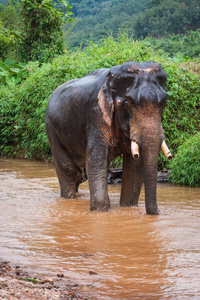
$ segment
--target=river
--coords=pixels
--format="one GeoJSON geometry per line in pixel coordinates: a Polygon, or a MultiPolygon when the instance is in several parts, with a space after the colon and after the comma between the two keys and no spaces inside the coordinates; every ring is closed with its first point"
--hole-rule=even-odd
{"type": "Polygon", "coordinates": [[[68,282],[77,284],[87,299],[100,299],[104,300],[119,299],[200,299],[200,188],[179,187],[166,183],[159,183],[157,189],[159,207],[162,215],[156,216],[146,215],[144,204],[144,190],[142,190],[138,207],[124,208],[119,207],[120,185],[109,185],[109,191],[112,209],[108,212],[89,212],[89,192],[87,182],[81,185],[76,199],[64,199],[59,196],[59,186],[54,167],[41,162],[24,160],[10,160],[0,159],[0,258],[9,261],[14,264],[20,264],[33,270],[38,274],[63,274],[68,282]]]}

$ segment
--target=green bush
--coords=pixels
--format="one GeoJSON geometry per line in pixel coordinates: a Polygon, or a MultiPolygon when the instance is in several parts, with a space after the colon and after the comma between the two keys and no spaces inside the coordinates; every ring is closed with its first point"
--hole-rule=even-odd
{"type": "Polygon", "coordinates": [[[175,157],[172,161],[170,165],[172,169],[170,172],[170,178],[173,183],[176,184],[192,186],[200,186],[200,132],[189,139],[183,144],[179,147],[177,153],[175,157]]]}
{"type": "Polygon", "coordinates": [[[29,72],[24,63],[15,63],[11,61],[3,62],[0,59],[0,83],[8,84],[12,81],[16,84],[20,82],[27,77],[29,72]]]}
{"type": "Polygon", "coordinates": [[[18,55],[18,43],[20,39],[20,34],[21,22],[18,11],[19,3],[18,1],[7,0],[3,4],[1,0],[0,3],[0,59],[4,61],[4,60],[9,59],[17,59],[18,55]]]}
{"type": "MultiPolygon", "coordinates": [[[[44,122],[46,109],[49,97],[55,88],[66,81],[74,78],[81,77],[89,73],[98,68],[108,68],[118,64],[133,60],[138,62],[145,61],[155,61],[161,64],[168,76],[168,82],[166,88],[169,94],[168,104],[164,111],[163,118],[163,125],[167,143],[173,155],[177,152],[177,147],[184,143],[189,137],[197,132],[200,126],[200,109],[199,105],[200,83],[199,77],[192,72],[185,68],[181,68],[178,64],[170,61],[154,52],[151,46],[147,41],[136,42],[122,35],[118,41],[114,41],[112,37],[105,40],[101,45],[92,44],[83,50],[78,50],[74,52],[70,52],[54,59],[51,64],[44,64],[40,67],[36,67],[26,80],[17,85],[11,82],[9,86],[2,85],[0,88],[0,152],[2,156],[8,156],[27,157],[31,159],[42,159],[50,157],[50,149],[46,135],[44,122]]],[[[163,155],[159,156],[159,169],[168,168],[167,162],[163,155]]]]}
{"type": "MultiPolygon", "coordinates": [[[[0,151],[3,156],[25,157],[31,159],[44,159],[49,151],[49,146],[45,132],[44,120],[45,118],[45,112],[48,99],[51,92],[48,89],[47,75],[51,76],[51,72],[48,72],[52,65],[48,64],[44,64],[41,68],[37,68],[33,74],[24,82],[19,86],[17,86],[12,82],[8,85],[0,89],[1,100],[0,107],[1,111],[0,122],[0,130],[1,134],[0,139],[0,151]],[[43,76],[46,80],[46,82],[42,80],[43,76]]],[[[55,87],[50,86],[50,89],[55,87]]]]}
{"type": "Polygon", "coordinates": [[[168,56],[172,58],[172,60],[179,59],[187,59],[188,57],[192,58],[194,57],[198,57],[200,54],[200,29],[195,30],[197,31],[188,31],[187,34],[179,34],[177,35],[173,34],[168,38],[164,38],[164,37],[157,39],[159,38],[150,38],[152,37],[147,38],[151,43],[156,51],[166,52],[168,56]]]}
{"type": "MultiPolygon", "coordinates": [[[[166,137],[171,150],[172,150],[172,154],[176,154],[177,148],[193,135],[199,131],[200,125],[200,104],[199,100],[200,94],[200,79],[197,75],[185,68],[181,68],[178,64],[166,62],[162,64],[168,76],[168,80],[167,84],[166,89],[169,95],[168,103],[164,111],[163,116],[163,126],[166,137]]],[[[164,164],[163,167],[167,166],[163,160],[164,164]]]]}
{"type": "Polygon", "coordinates": [[[7,58],[9,54],[13,52],[16,46],[15,37],[12,31],[9,30],[3,27],[3,25],[0,18],[0,58],[3,59],[7,58]]]}

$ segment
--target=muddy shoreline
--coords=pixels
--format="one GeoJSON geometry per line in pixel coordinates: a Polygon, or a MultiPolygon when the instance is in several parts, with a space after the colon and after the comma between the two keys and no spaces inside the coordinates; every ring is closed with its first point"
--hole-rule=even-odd
{"type": "MultiPolygon", "coordinates": [[[[45,299],[52,300],[57,299],[70,300],[74,299],[81,300],[87,300],[82,296],[69,285],[68,286],[64,280],[64,274],[57,274],[57,277],[49,277],[48,275],[41,278],[39,278],[33,274],[31,274],[26,271],[20,266],[14,266],[9,262],[0,260],[0,299],[7,299],[11,300],[22,299],[38,300],[45,299]]],[[[79,287],[75,284],[76,289],[79,287]]]]}

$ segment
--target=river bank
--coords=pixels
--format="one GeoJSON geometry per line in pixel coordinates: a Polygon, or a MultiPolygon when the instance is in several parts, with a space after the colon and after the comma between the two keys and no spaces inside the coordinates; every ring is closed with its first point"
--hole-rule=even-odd
{"type": "Polygon", "coordinates": [[[66,284],[63,279],[64,274],[57,274],[57,277],[55,278],[47,276],[42,278],[38,278],[24,270],[21,266],[13,266],[7,261],[0,261],[0,298],[3,299],[15,300],[18,299],[35,300],[48,299],[55,300],[57,299],[70,300],[74,299],[81,300],[87,299],[79,295],[78,292],[74,291],[71,286],[67,285],[66,284]]]}

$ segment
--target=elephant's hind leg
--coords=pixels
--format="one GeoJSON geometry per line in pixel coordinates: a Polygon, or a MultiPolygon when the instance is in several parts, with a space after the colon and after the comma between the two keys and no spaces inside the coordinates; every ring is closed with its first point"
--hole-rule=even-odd
{"type": "Polygon", "coordinates": [[[64,147],[60,142],[58,138],[52,129],[51,132],[48,132],[48,136],[51,147],[51,150],[53,155],[56,171],[58,178],[61,190],[61,197],[68,198],[75,198],[76,192],[78,191],[78,187],[79,185],[82,181],[82,175],[81,171],[74,163],[72,159],[64,147]]]}
{"type": "Polygon", "coordinates": [[[61,197],[68,198],[75,198],[78,187],[82,180],[82,175],[78,168],[76,166],[66,152],[63,152],[61,156],[58,157],[58,154],[56,160],[54,156],[54,159],[56,167],[56,170],[60,185],[61,191],[61,197]]]}

